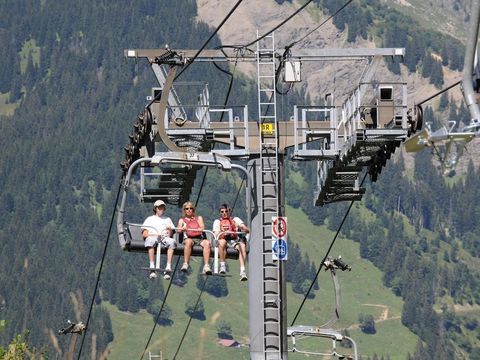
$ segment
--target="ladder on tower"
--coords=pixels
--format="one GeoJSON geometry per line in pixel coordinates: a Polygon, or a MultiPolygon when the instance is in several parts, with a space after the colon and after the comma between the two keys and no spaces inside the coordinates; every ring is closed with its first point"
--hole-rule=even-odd
{"type": "MultiPolygon", "coordinates": [[[[257,41],[257,69],[259,132],[260,156],[259,160],[261,176],[261,197],[260,212],[262,224],[262,258],[263,266],[262,273],[263,279],[262,296],[264,337],[264,355],[266,360],[281,359],[282,355],[281,296],[279,260],[274,260],[272,249],[272,217],[279,216],[278,201],[278,141],[276,103],[276,93],[274,35],[273,33],[257,41]]],[[[259,35],[257,30],[257,40],[259,35]]]]}

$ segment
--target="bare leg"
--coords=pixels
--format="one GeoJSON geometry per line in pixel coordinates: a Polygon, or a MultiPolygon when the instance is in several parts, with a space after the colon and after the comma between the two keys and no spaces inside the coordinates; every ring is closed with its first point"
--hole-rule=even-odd
{"type": "Polygon", "coordinates": [[[150,263],[151,263],[155,261],[155,248],[153,247],[148,247],[148,255],[150,263]]]}
{"type": "Polygon", "coordinates": [[[220,239],[218,240],[219,256],[220,262],[225,262],[226,256],[226,249],[227,243],[225,239],[220,239]]]}
{"type": "Polygon", "coordinates": [[[190,258],[191,254],[193,245],[193,241],[189,238],[186,238],[184,241],[184,263],[187,263],[188,265],[190,258]]]}
{"type": "Polygon", "coordinates": [[[245,267],[246,259],[246,247],[244,243],[243,242],[239,242],[236,246],[236,247],[239,252],[239,263],[240,267],[245,267]]]}
{"type": "Polygon", "coordinates": [[[167,264],[171,264],[172,262],[174,251],[172,248],[168,248],[167,253],[167,264]]]}
{"type": "Polygon", "coordinates": [[[206,266],[209,262],[210,252],[210,242],[207,240],[203,240],[201,243],[201,244],[203,248],[203,257],[204,263],[206,266]]]}

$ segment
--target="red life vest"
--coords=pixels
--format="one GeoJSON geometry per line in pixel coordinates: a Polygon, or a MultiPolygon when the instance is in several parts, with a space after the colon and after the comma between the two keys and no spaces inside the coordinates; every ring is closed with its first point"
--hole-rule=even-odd
{"type": "Polygon", "coordinates": [[[229,240],[233,239],[237,239],[238,235],[235,232],[237,231],[237,227],[234,221],[230,217],[228,218],[223,218],[219,219],[220,221],[220,230],[223,232],[234,232],[232,233],[223,234],[221,237],[229,240]]]}
{"type": "Polygon", "coordinates": [[[202,231],[198,230],[192,230],[195,229],[200,229],[200,225],[196,217],[195,217],[190,218],[186,217],[182,219],[185,222],[187,229],[186,233],[187,237],[192,238],[200,238],[202,235],[202,231]]]}

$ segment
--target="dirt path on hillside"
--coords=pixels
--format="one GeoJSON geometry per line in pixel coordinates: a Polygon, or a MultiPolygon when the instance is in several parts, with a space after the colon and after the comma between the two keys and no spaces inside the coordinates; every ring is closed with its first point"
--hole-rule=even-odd
{"type": "MultiPolygon", "coordinates": [[[[400,316],[396,316],[388,317],[389,312],[389,308],[387,305],[379,304],[361,304],[364,306],[368,306],[379,307],[383,309],[382,313],[376,318],[374,319],[375,323],[377,323],[389,320],[395,320],[400,319],[400,316]]],[[[355,323],[357,324],[353,324],[346,329],[351,330],[359,329],[359,323],[355,323]]]]}

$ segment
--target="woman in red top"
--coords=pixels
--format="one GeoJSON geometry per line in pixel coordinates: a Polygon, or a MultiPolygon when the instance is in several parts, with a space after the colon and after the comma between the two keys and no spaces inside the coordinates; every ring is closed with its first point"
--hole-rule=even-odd
{"type": "Polygon", "coordinates": [[[184,246],[184,262],[180,271],[186,272],[188,271],[191,252],[194,244],[196,245],[200,244],[203,248],[203,254],[204,262],[203,273],[211,276],[212,272],[209,264],[210,250],[210,242],[202,236],[205,228],[203,218],[204,217],[195,215],[195,207],[192,202],[188,201],[182,205],[183,213],[183,217],[178,220],[178,231],[185,234],[183,242],[184,246]]]}

